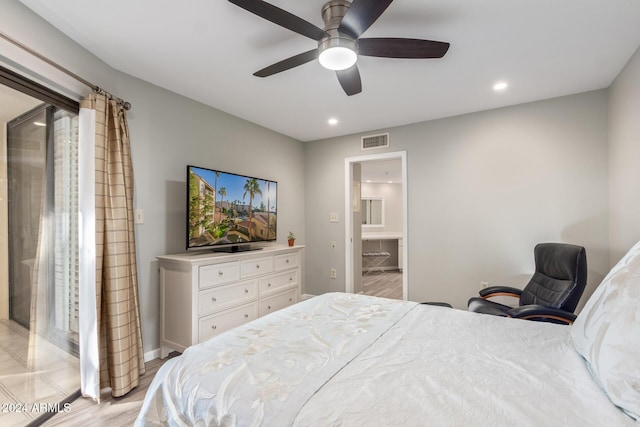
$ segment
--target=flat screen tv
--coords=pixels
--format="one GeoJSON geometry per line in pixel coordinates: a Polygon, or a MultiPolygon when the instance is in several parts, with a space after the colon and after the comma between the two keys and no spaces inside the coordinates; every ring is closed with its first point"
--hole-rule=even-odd
{"type": "Polygon", "coordinates": [[[269,180],[188,165],[187,172],[187,250],[208,249],[227,251],[231,252],[245,250],[260,249],[260,246],[252,246],[251,243],[275,241],[277,237],[277,182],[269,180]]]}

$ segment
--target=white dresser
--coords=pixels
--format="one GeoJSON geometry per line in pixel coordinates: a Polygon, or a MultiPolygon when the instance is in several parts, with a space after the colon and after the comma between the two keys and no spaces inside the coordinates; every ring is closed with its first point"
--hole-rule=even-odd
{"type": "Polygon", "coordinates": [[[161,357],[165,359],[172,350],[183,352],[186,348],[254,319],[299,301],[301,291],[303,246],[286,247],[278,246],[260,250],[235,253],[193,253],[159,256],[160,267],[161,341],[161,357]]]}

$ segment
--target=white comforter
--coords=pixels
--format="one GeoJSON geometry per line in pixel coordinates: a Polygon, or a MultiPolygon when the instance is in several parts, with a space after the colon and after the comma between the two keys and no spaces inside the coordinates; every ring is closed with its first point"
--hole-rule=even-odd
{"type": "Polygon", "coordinates": [[[639,425],[610,403],[603,391],[593,382],[582,360],[568,343],[568,326],[508,319],[413,303],[347,294],[325,294],[269,315],[187,350],[182,356],[168,361],[160,370],[150,387],[136,425],[265,426],[452,426],[522,426],[587,426],[639,425]]]}

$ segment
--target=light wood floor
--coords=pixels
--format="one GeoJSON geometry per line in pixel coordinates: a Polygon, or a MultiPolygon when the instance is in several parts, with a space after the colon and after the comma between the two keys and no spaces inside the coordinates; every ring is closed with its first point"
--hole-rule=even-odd
{"type": "MultiPolygon", "coordinates": [[[[103,426],[113,427],[118,426],[132,426],[142,406],[148,387],[158,370],[168,359],[155,359],[145,364],[146,370],[145,374],[141,377],[139,386],[124,397],[114,399],[108,392],[101,395],[101,402],[98,406],[91,400],[82,397],[72,402],[68,412],[60,412],[41,425],[48,427],[54,426],[75,427],[81,427],[90,426],[94,427],[103,426]]],[[[178,353],[172,353],[170,357],[178,355],[178,353]]]]}
{"type": "Polygon", "coordinates": [[[400,300],[403,300],[402,283],[402,279],[403,273],[396,270],[389,270],[387,271],[369,271],[363,275],[363,289],[362,294],[400,300]]]}

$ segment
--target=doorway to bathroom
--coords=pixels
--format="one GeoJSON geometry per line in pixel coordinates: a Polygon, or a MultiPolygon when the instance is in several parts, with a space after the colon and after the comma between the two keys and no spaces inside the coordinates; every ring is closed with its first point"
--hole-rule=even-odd
{"type": "Polygon", "coordinates": [[[406,253],[407,243],[407,193],[406,170],[406,151],[354,157],[345,159],[345,194],[346,278],[345,290],[349,292],[406,300],[408,296],[408,270],[406,253]]]}

